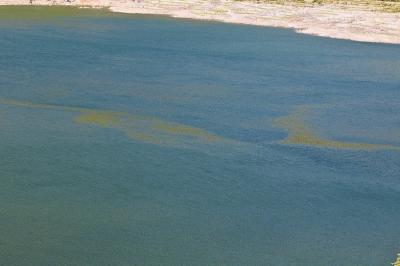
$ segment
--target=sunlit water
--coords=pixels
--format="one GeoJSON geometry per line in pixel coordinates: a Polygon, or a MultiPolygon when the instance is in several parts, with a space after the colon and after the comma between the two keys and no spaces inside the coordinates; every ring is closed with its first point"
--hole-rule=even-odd
{"type": "Polygon", "coordinates": [[[368,266],[391,265],[400,249],[400,46],[360,43],[300,35],[287,30],[145,16],[116,15],[105,12],[59,8],[53,9],[3,8],[0,14],[0,265],[313,265],[368,266]]]}

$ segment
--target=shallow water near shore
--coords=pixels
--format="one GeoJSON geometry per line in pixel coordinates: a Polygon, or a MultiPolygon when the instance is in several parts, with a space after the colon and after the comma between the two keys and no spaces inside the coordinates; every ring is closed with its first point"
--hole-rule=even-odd
{"type": "MultiPolygon", "coordinates": [[[[33,20],[11,15],[0,6],[0,144],[0,264],[9,265],[344,265],[391,265],[400,249],[400,64],[400,46],[350,42],[303,35],[287,30],[147,16],[120,15],[99,11],[68,9],[44,19],[40,12],[51,14],[52,8],[37,9],[33,20]]],[[[26,15],[32,8],[24,7],[26,15]]]]}

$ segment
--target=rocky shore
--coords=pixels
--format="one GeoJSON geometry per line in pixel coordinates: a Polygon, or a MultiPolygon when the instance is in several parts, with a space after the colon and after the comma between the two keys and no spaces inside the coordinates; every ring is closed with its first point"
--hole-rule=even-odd
{"type": "Polygon", "coordinates": [[[174,17],[222,21],[229,23],[238,23],[265,26],[291,28],[298,32],[308,34],[341,39],[347,39],[356,41],[400,44],[400,12],[390,12],[384,9],[378,10],[376,5],[372,6],[365,4],[352,5],[339,3],[326,3],[322,4],[310,3],[297,3],[293,2],[283,3],[226,0],[225,0],[0,0],[0,5],[66,5],[88,7],[103,7],[115,12],[168,15],[174,17]]]}

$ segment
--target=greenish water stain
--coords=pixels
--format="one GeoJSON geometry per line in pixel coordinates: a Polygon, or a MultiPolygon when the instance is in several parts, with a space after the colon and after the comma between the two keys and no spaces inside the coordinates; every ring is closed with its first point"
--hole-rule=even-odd
{"type": "Polygon", "coordinates": [[[131,114],[122,112],[90,109],[85,108],[36,103],[0,98],[0,104],[26,108],[54,110],[59,111],[76,112],[80,113],[74,119],[75,123],[82,124],[94,125],[99,127],[115,129],[121,131],[131,138],[141,141],[156,144],[178,144],[182,142],[179,138],[188,138],[193,141],[197,140],[205,143],[212,142],[219,142],[228,141],[216,135],[201,129],[181,124],[164,121],[157,118],[131,114]]]}
{"type": "Polygon", "coordinates": [[[301,145],[318,147],[322,148],[343,149],[370,150],[377,149],[400,150],[400,147],[389,145],[380,144],[362,143],[357,143],[347,142],[325,139],[319,136],[315,131],[304,121],[307,113],[312,111],[312,108],[304,106],[298,108],[292,113],[287,116],[282,117],[275,119],[274,124],[278,127],[282,128],[288,131],[288,137],[280,143],[291,145],[301,145]]]}

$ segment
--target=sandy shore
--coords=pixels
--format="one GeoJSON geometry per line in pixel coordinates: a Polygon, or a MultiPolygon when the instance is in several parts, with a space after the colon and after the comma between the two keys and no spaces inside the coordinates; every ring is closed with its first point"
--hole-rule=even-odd
{"type": "MultiPolygon", "coordinates": [[[[298,32],[320,36],[358,41],[400,44],[400,13],[394,13],[371,10],[366,6],[353,6],[334,4],[312,5],[288,5],[264,3],[259,3],[248,1],[220,0],[69,0],[31,0],[34,5],[67,5],[97,7],[106,7],[115,12],[146,14],[153,14],[168,15],[173,17],[212,20],[235,23],[277,27],[291,28],[298,32]]],[[[0,0],[0,5],[25,5],[30,4],[30,0],[0,0]]]]}

